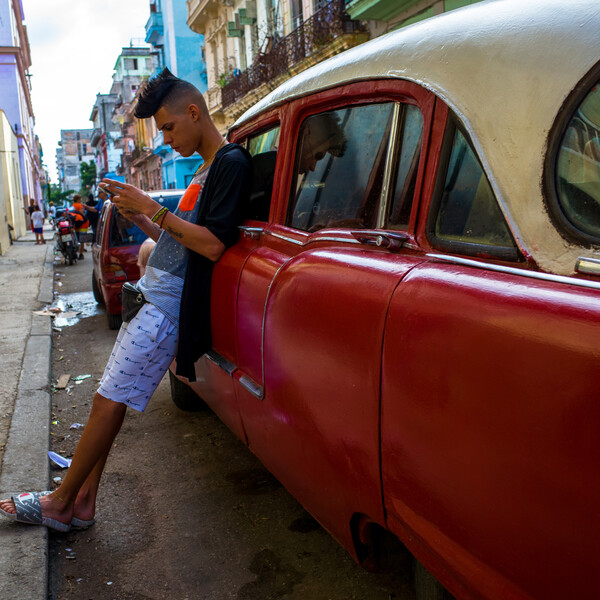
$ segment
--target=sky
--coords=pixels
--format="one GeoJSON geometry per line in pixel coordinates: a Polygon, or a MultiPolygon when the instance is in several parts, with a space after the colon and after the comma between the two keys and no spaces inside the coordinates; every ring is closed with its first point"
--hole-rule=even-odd
{"type": "Polygon", "coordinates": [[[97,93],[109,93],[112,82],[113,69],[122,47],[129,46],[131,41],[136,45],[144,42],[145,24],[149,16],[149,0],[22,0],[24,15],[31,51],[32,66],[29,71],[31,75],[32,99],[35,118],[35,132],[39,136],[44,154],[43,159],[52,182],[57,183],[55,156],[61,129],[88,129],[93,127],[90,117],[97,93]]]}

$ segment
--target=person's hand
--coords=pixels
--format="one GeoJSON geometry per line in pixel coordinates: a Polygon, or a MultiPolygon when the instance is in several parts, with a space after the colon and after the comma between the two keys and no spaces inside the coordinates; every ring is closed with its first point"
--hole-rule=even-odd
{"type": "Polygon", "coordinates": [[[140,214],[145,215],[149,217],[153,216],[160,207],[159,203],[155,201],[149,196],[141,190],[132,185],[109,179],[103,179],[100,183],[100,187],[105,190],[111,195],[110,198],[122,215],[133,221],[133,215],[140,214]]]}

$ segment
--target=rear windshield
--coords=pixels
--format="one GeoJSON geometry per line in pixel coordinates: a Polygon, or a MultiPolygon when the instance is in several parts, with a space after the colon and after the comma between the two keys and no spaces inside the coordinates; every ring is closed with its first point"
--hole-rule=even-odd
{"type": "MultiPolygon", "coordinates": [[[[134,246],[139,245],[148,237],[145,233],[129,220],[122,216],[116,209],[112,210],[110,233],[110,247],[134,246]]],[[[167,207],[170,211],[174,211],[181,199],[181,195],[174,195],[164,196],[154,196],[153,199],[158,202],[167,207]]]]}

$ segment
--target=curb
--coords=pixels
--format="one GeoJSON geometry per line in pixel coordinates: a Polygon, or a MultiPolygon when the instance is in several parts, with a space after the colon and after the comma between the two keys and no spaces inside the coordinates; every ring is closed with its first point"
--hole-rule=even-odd
{"type": "MultiPolygon", "coordinates": [[[[12,494],[27,491],[39,491],[48,489],[50,470],[48,458],[51,403],[49,388],[51,377],[51,352],[52,340],[51,317],[33,315],[31,328],[24,355],[23,365],[28,365],[28,371],[21,371],[13,415],[0,476],[0,497],[8,497],[12,494]]],[[[17,526],[3,518],[0,525],[0,598],[17,598],[21,600],[46,600],[48,595],[48,530],[44,527],[17,526]]],[[[38,301],[50,304],[53,300],[53,244],[47,248],[40,284],[38,301]]]]}

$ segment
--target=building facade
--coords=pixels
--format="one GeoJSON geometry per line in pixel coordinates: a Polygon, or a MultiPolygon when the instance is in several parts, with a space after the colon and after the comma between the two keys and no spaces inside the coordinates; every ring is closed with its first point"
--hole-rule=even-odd
{"type": "Polygon", "coordinates": [[[40,181],[42,174],[38,145],[35,138],[34,127],[34,115],[31,100],[31,90],[28,70],[31,65],[30,50],[26,27],[24,23],[24,14],[21,0],[0,0],[0,106],[18,139],[18,153],[24,209],[32,198],[40,205],[42,197],[40,181]]]}
{"type": "Polygon", "coordinates": [[[61,130],[61,138],[56,154],[56,160],[59,183],[62,191],[70,191],[77,192],[81,189],[80,166],[81,162],[94,162],[95,157],[91,142],[93,131],[92,129],[74,129],[72,130],[61,130]]]}
{"type": "MultiPolygon", "coordinates": [[[[161,161],[159,157],[154,155],[151,143],[156,131],[138,138],[138,127],[133,112],[137,95],[143,82],[149,78],[154,71],[154,62],[150,47],[137,47],[132,46],[123,48],[115,64],[110,94],[115,97],[115,101],[112,116],[113,123],[118,126],[118,133],[114,144],[116,149],[121,152],[121,161],[116,174],[126,182],[148,190],[162,187],[161,161]]],[[[153,120],[147,120],[150,128],[154,127],[153,120]]]]}
{"type": "Polygon", "coordinates": [[[361,21],[352,20],[346,11],[344,0],[286,0],[188,0],[188,23],[193,30],[204,34],[208,87],[206,98],[210,113],[222,133],[246,110],[276,87],[294,75],[319,62],[367,40],[369,36],[361,21]]]}
{"type": "Polygon", "coordinates": [[[27,227],[22,189],[22,183],[19,156],[19,146],[18,139],[4,111],[0,108],[0,254],[4,253],[9,246],[11,238],[16,239],[27,233],[27,227]]]}
{"type": "Polygon", "coordinates": [[[98,180],[107,177],[118,180],[117,169],[121,163],[122,150],[115,147],[115,142],[120,136],[120,127],[111,119],[118,97],[114,94],[102,94],[98,93],[90,117],[93,124],[91,143],[95,156],[96,171],[98,180]]]}
{"type": "MultiPolygon", "coordinates": [[[[155,58],[155,74],[166,67],[175,75],[193,84],[203,93],[207,91],[207,76],[204,55],[204,38],[190,29],[186,23],[187,15],[185,3],[175,0],[150,0],[150,15],[146,25],[146,42],[152,45],[152,54],[155,58]]],[[[158,133],[151,141],[154,153],[162,159],[162,188],[185,188],[190,182],[201,160],[199,156],[183,157],[162,142],[162,133],[158,133]]]]}
{"type": "Polygon", "coordinates": [[[348,14],[354,19],[365,20],[369,22],[369,30],[372,38],[436,15],[479,2],[480,0],[347,0],[346,7],[348,14]]]}

